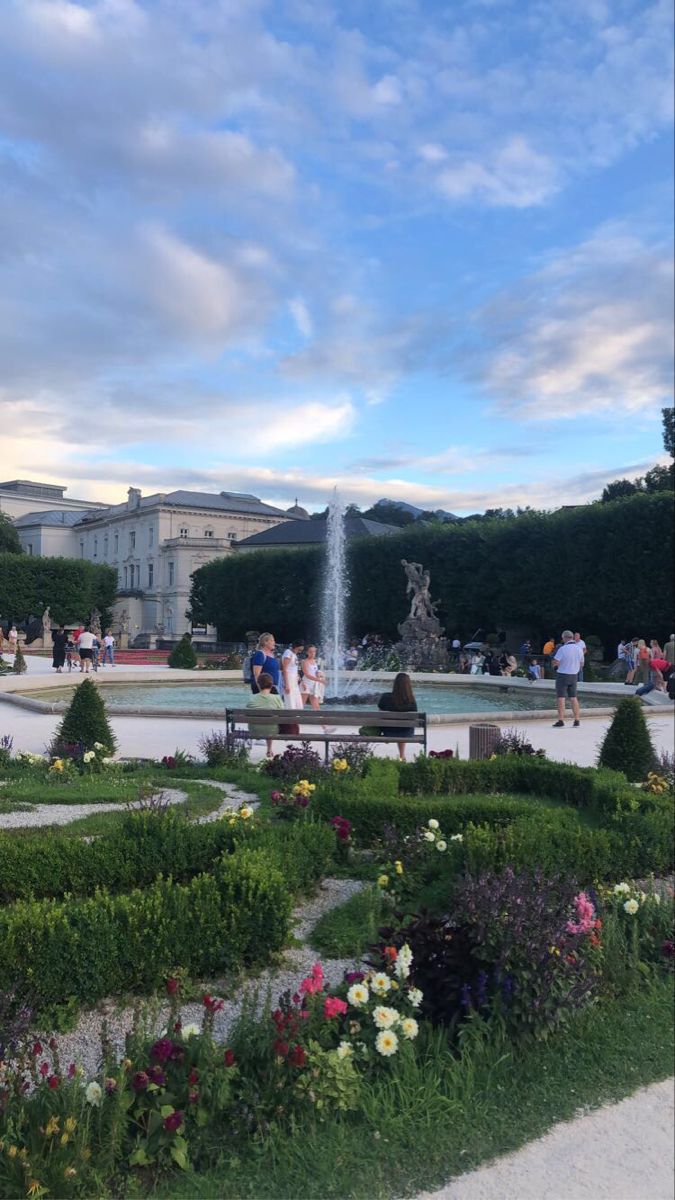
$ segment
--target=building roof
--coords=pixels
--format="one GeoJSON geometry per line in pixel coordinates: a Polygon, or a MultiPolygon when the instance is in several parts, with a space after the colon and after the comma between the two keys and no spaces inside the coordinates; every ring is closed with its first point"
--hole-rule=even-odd
{"type": "Polygon", "coordinates": [[[282,510],[266,504],[254,495],[224,491],[219,493],[198,492],[179,489],[169,493],[157,493],[144,497],[139,495],[137,507],[130,508],[126,502],[111,506],[103,511],[86,512],[82,517],[83,522],[89,524],[93,521],[104,521],[116,516],[122,516],[157,507],[193,508],[268,517],[286,518],[287,514],[282,510]]]}
{"type": "Polygon", "coordinates": [[[91,515],[81,510],[40,510],[27,513],[13,520],[13,525],[18,528],[27,527],[38,525],[53,527],[72,527],[80,523],[84,517],[91,515]]]}
{"type": "MultiPolygon", "coordinates": [[[[240,540],[236,544],[236,548],[258,548],[318,544],[325,543],[327,531],[327,523],[325,519],[317,520],[301,520],[289,521],[240,540]]],[[[350,540],[356,537],[389,535],[400,532],[399,527],[376,522],[362,517],[345,517],[344,521],[346,538],[350,540]]]]}

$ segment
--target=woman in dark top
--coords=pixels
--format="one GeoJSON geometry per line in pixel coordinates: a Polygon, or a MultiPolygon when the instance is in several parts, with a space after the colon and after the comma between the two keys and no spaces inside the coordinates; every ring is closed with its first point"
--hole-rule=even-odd
{"type": "Polygon", "coordinates": [[[68,635],[65,631],[63,626],[59,626],[56,632],[52,632],[53,652],[53,668],[56,669],[57,673],[61,673],[65,662],[66,652],[66,647],[68,640],[68,635]]]}
{"type": "MultiPolygon", "coordinates": [[[[395,678],[392,691],[383,694],[378,701],[378,709],[387,712],[417,712],[417,704],[413,693],[409,674],[400,671],[395,678]]],[[[414,727],[397,729],[402,737],[411,737],[414,733],[414,727]]],[[[405,762],[405,754],[406,746],[405,742],[399,742],[398,747],[400,760],[405,762]]],[[[381,729],[380,734],[386,736],[391,730],[381,729]]]]}

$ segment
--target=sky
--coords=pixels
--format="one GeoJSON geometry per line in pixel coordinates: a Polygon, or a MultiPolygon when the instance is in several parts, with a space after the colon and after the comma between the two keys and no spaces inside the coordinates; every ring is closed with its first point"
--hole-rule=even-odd
{"type": "Polygon", "coordinates": [[[146,493],[181,488],[251,491],[272,503],[322,508],[336,483],[346,500],[366,507],[383,496],[463,514],[497,506],[555,507],[597,498],[607,480],[638,475],[662,460],[661,408],[672,403],[672,17],[670,0],[269,0],[0,0],[0,479],[30,478],[67,484],[69,496],[120,502],[131,484],[146,493]]]}

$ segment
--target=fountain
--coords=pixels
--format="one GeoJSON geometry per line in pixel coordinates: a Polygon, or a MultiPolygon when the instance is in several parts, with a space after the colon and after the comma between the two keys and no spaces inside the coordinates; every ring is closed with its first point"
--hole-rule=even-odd
{"type": "Polygon", "coordinates": [[[406,596],[411,595],[411,606],[409,615],[397,628],[402,640],[394,647],[406,667],[420,671],[448,670],[447,640],[443,636],[444,630],[436,614],[438,603],[431,600],[430,591],[430,572],[422,564],[400,560],[406,574],[406,596]]]}
{"type": "Polygon", "coordinates": [[[345,630],[345,610],[349,587],[346,562],[344,515],[344,506],[335,487],[328,509],[326,539],[327,563],[322,612],[322,643],[331,691],[334,698],[338,698],[342,695],[343,661],[345,630]]]}

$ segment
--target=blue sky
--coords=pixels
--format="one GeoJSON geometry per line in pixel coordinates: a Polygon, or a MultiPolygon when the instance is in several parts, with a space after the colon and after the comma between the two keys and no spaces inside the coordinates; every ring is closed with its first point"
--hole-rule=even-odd
{"type": "Polygon", "coordinates": [[[0,71],[0,474],[65,482],[73,495],[119,501],[131,483],[147,492],[176,486],[253,491],[274,503],[322,506],[333,484],[364,507],[383,495],[463,513],[498,505],[556,506],[596,497],[608,479],[640,473],[662,457],[660,409],[672,401],[672,36],[670,3],[617,0],[478,0],[321,3],[305,0],[4,0],[0,71]]]}

